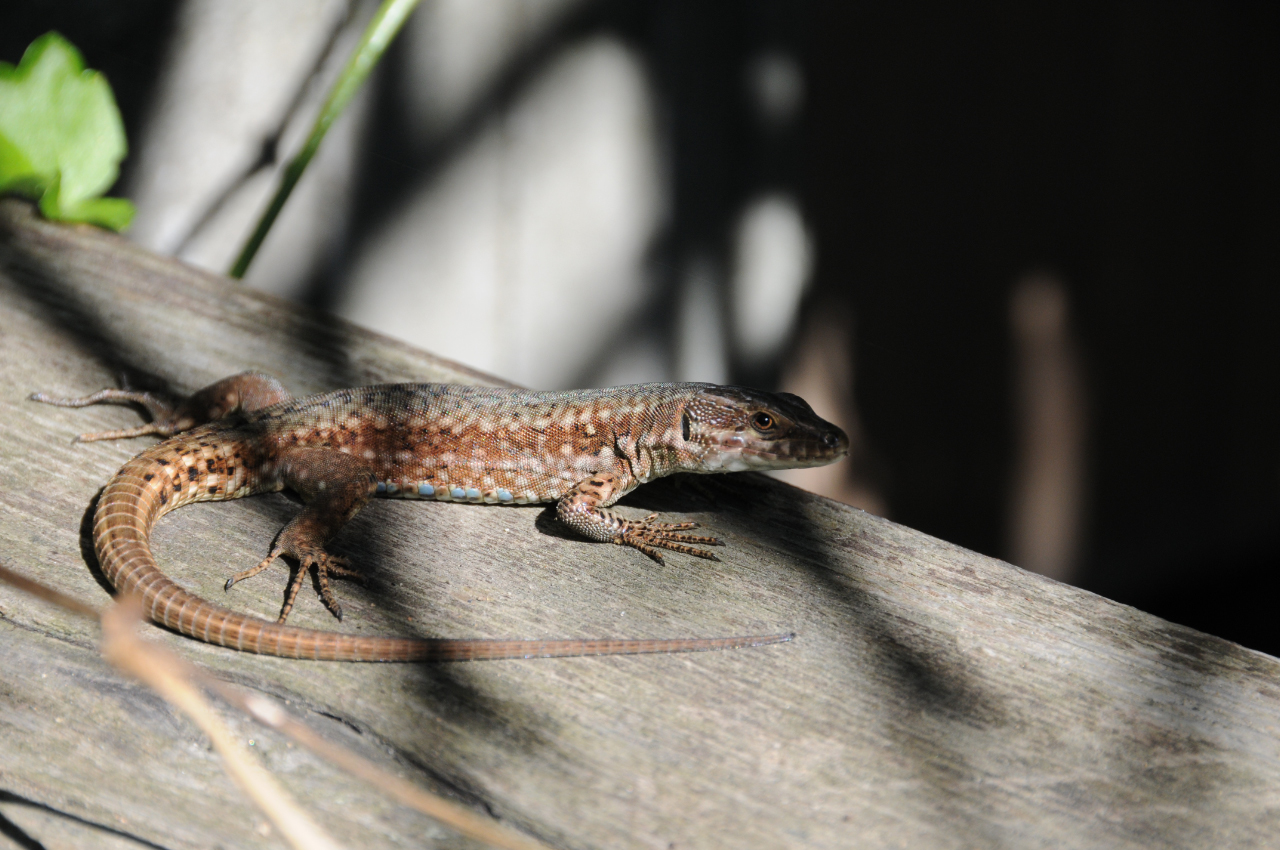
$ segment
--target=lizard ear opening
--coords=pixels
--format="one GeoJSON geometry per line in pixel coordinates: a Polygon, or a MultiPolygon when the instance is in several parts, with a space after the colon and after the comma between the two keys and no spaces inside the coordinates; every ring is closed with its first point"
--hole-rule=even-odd
{"type": "Polygon", "coordinates": [[[685,441],[688,441],[691,437],[691,421],[688,413],[684,413],[681,420],[682,436],[685,441]]]}

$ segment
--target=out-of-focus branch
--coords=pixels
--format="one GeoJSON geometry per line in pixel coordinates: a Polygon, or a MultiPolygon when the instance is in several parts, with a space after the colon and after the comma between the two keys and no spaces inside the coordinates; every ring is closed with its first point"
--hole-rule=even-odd
{"type": "Polygon", "coordinates": [[[1053,274],[1030,273],[1016,282],[1010,299],[1010,322],[1016,371],[1014,383],[1017,443],[1017,457],[1010,495],[1009,522],[1009,558],[1017,565],[1057,580],[1071,582],[1076,576],[1085,494],[1087,402],[1080,356],[1071,334],[1068,295],[1065,282],[1053,274]]]}
{"type": "Polygon", "coordinates": [[[324,740],[308,727],[291,716],[272,700],[257,694],[250,694],[222,682],[210,679],[209,684],[224,699],[267,726],[285,735],[330,762],[373,785],[404,804],[464,834],[500,848],[511,850],[547,850],[546,846],[487,820],[458,805],[423,790],[406,781],[388,773],[347,749],[324,740]]]}
{"type": "Polygon", "coordinates": [[[0,565],[0,580],[31,595],[78,614],[92,618],[98,618],[101,612],[96,608],[0,565]]]}
{"type": "Polygon", "coordinates": [[[282,833],[292,846],[301,850],[336,850],[342,846],[329,837],[232,735],[193,683],[198,677],[194,669],[171,654],[138,639],[136,629],[141,619],[141,602],[135,597],[129,597],[106,609],[101,618],[103,637],[102,649],[104,657],[117,668],[144,682],[185,714],[204,731],[221,757],[228,773],[282,833]]]}
{"type": "Polygon", "coordinates": [[[199,690],[200,685],[215,691],[227,702],[333,764],[382,790],[388,795],[464,835],[505,850],[548,850],[546,845],[501,826],[387,772],[345,748],[325,740],[270,699],[228,685],[160,647],[140,640],[135,630],[141,619],[141,602],[135,597],[125,597],[120,603],[101,610],[0,565],[0,581],[79,615],[100,619],[103,633],[102,652],[108,661],[122,671],[142,681],[183,712],[204,731],[223,760],[225,769],[294,847],[309,850],[337,850],[342,846],[329,837],[239,742],[233,737],[199,690]]]}

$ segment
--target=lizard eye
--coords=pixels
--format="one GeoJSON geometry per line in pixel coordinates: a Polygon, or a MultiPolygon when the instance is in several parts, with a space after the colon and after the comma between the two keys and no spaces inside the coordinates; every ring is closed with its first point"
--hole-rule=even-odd
{"type": "Polygon", "coordinates": [[[763,432],[767,432],[771,430],[775,427],[775,422],[772,416],[766,412],[761,411],[754,414],[751,419],[752,426],[758,431],[763,432]]]}

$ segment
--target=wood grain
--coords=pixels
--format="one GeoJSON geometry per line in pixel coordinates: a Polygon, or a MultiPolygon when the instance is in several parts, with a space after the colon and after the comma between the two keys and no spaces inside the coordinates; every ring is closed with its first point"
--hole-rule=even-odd
{"type": "MultiPolygon", "coordinates": [[[[624,506],[696,519],[730,542],[717,565],[672,555],[662,567],[633,552],[569,538],[539,509],[377,501],[334,545],[370,571],[367,585],[341,584],[346,630],[413,635],[539,637],[651,637],[796,630],[794,644],[731,653],[442,665],[325,665],[238,654],[149,628],[150,636],[223,677],[282,699],[318,731],[403,775],[456,796],[547,842],[564,848],[1269,847],[1280,828],[1280,662],[753,474],[667,481],[640,489],[624,506]]],[[[85,546],[85,519],[98,489],[144,442],[71,444],[74,434],[137,423],[127,408],[55,409],[25,401],[31,390],[76,394],[126,381],[183,392],[250,367],[279,375],[297,394],[386,380],[486,380],[476,372],[148,253],[113,235],[40,222],[23,202],[0,203],[0,562],[98,605],[109,599],[85,546]]],[[[79,846],[281,847],[227,778],[195,729],[144,688],[120,677],[96,655],[96,628],[0,586],[0,834],[79,846]]],[[[237,608],[273,618],[284,590],[283,568],[222,594],[226,575],[258,560],[296,504],[277,496],[185,508],[160,522],[154,544],[160,564],[180,583],[237,608]]],[[[232,717],[269,767],[336,837],[354,847],[471,846],[259,728],[232,717]]],[[[337,627],[312,594],[292,615],[300,626],[337,627]]]]}

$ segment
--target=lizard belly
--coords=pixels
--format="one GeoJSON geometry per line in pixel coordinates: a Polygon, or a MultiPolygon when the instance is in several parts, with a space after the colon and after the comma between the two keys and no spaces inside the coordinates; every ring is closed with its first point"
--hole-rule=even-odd
{"type": "Polygon", "coordinates": [[[507,442],[490,439],[466,445],[455,443],[445,446],[424,444],[413,448],[406,447],[391,455],[376,455],[386,460],[376,464],[376,494],[384,497],[506,505],[537,504],[557,501],[581,482],[602,471],[614,471],[622,465],[612,448],[599,444],[575,447],[575,451],[551,450],[545,444],[525,439],[507,442]]]}
{"type": "Polygon", "coordinates": [[[440,463],[428,468],[408,468],[381,472],[376,487],[376,494],[381,497],[507,505],[537,504],[556,501],[573,487],[579,475],[576,471],[541,468],[509,468],[463,463],[440,463]]]}

